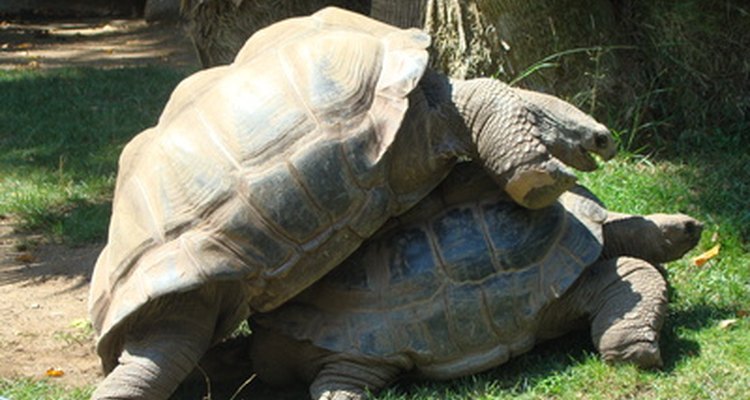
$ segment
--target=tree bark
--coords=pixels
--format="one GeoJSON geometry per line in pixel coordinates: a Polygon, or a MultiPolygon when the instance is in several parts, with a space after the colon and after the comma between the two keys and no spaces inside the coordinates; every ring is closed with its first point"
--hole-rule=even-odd
{"type": "Polygon", "coordinates": [[[523,76],[529,67],[549,56],[560,55],[550,59],[558,67],[539,70],[524,79],[524,86],[555,93],[583,94],[594,106],[599,91],[606,90],[612,85],[605,77],[612,76],[617,68],[616,61],[606,50],[606,46],[617,43],[615,11],[609,0],[560,1],[552,2],[540,0],[409,0],[347,0],[284,1],[260,0],[205,0],[190,6],[189,18],[193,23],[192,33],[204,67],[229,63],[243,43],[254,31],[279,20],[293,16],[309,14],[323,7],[333,5],[369,14],[374,18],[397,26],[422,28],[433,36],[431,60],[433,67],[455,78],[470,78],[480,76],[495,76],[507,81],[523,76]],[[562,52],[572,53],[563,57],[562,52]]]}
{"type": "Polygon", "coordinates": [[[288,18],[311,14],[318,10],[327,6],[336,6],[364,14],[369,12],[369,1],[365,0],[182,0],[182,11],[188,22],[188,30],[192,38],[200,61],[203,67],[210,67],[230,64],[247,39],[256,31],[271,24],[288,18]]]}

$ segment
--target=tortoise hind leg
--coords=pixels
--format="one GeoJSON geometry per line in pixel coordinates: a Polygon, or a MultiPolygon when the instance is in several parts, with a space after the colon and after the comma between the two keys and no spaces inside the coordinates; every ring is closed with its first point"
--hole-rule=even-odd
{"type": "Polygon", "coordinates": [[[560,300],[544,311],[539,338],[549,338],[586,325],[587,319],[590,323],[592,339],[603,359],[609,362],[629,362],[644,368],[661,367],[662,361],[659,346],[659,338],[667,307],[667,283],[656,267],[643,260],[626,257],[601,260],[590,266],[571,289],[560,300]]]}
{"type": "Polygon", "coordinates": [[[105,368],[109,369],[113,368],[91,396],[94,400],[113,399],[123,400],[128,399],[150,400],[167,399],[179,384],[191,371],[205,351],[209,348],[221,310],[222,302],[221,290],[214,285],[206,285],[198,290],[166,296],[151,303],[149,309],[143,311],[133,324],[125,328],[124,341],[121,352],[116,350],[117,358],[109,361],[105,359],[105,368]]]}
{"type": "Polygon", "coordinates": [[[309,392],[313,400],[363,400],[367,394],[381,389],[393,381],[404,371],[412,367],[406,357],[390,360],[333,352],[316,346],[308,341],[291,338],[257,323],[251,322],[252,331],[250,356],[255,371],[260,379],[272,386],[289,387],[301,382],[310,383],[309,392]]]}

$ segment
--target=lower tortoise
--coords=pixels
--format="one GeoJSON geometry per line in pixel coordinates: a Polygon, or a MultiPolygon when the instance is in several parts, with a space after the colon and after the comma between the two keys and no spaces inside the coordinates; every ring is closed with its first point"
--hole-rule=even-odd
{"type": "Polygon", "coordinates": [[[703,225],[683,214],[628,215],[607,211],[592,194],[579,186],[566,193],[552,207],[536,210],[521,208],[499,192],[484,174],[469,167],[457,170],[422,203],[384,229],[326,277],[277,310],[251,317],[251,359],[259,378],[278,385],[299,377],[312,383],[309,391],[314,399],[361,399],[366,392],[380,389],[404,374],[430,379],[447,379],[486,370],[530,349],[537,343],[589,325],[595,346],[605,360],[631,362],[646,368],[662,365],[658,341],[667,305],[667,284],[657,264],[677,259],[697,244],[703,225]]]}

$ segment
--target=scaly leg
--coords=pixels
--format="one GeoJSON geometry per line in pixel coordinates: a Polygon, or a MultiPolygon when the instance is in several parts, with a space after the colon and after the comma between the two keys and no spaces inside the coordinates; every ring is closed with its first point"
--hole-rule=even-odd
{"type": "Polygon", "coordinates": [[[125,327],[124,342],[116,365],[94,392],[92,399],[98,400],[109,399],[126,399],[159,400],[168,398],[183,379],[188,375],[211,344],[221,308],[221,290],[217,290],[213,284],[198,290],[169,296],[162,299],[157,299],[149,310],[145,311],[131,326],[125,327]]]}
{"type": "Polygon", "coordinates": [[[631,362],[643,368],[661,367],[662,363],[659,346],[659,338],[667,307],[667,283],[656,267],[642,260],[628,257],[620,257],[614,259],[598,261],[587,269],[572,288],[557,302],[544,310],[539,333],[539,339],[551,338],[582,327],[589,321],[593,342],[604,360],[611,362],[631,362]]]}

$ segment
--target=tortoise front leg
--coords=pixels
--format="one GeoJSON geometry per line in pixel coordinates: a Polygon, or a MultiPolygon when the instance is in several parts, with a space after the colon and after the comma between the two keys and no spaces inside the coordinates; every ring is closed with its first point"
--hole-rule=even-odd
{"type": "Polygon", "coordinates": [[[660,332],[667,310],[667,283],[657,268],[643,260],[625,257],[601,261],[591,267],[587,285],[596,293],[587,311],[591,317],[591,332],[592,338],[603,359],[610,362],[631,362],[643,368],[661,367],[663,365],[659,345],[660,332]]]}
{"type": "Polygon", "coordinates": [[[538,334],[540,339],[547,339],[561,335],[572,330],[585,328],[590,323],[593,342],[604,360],[611,362],[629,362],[644,368],[660,367],[662,363],[659,346],[659,338],[667,307],[667,283],[656,267],[643,260],[625,257],[606,260],[600,260],[589,267],[570,290],[557,301],[544,310],[538,334]]]}

